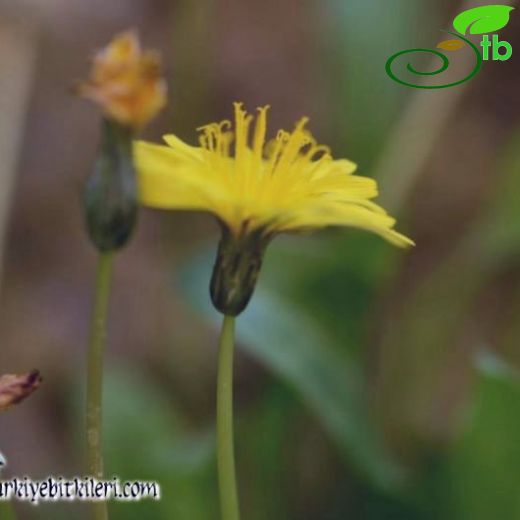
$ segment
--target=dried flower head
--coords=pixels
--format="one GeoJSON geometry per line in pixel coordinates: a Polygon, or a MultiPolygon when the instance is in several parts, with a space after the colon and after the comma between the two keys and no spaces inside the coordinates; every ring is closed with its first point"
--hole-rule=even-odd
{"type": "Polygon", "coordinates": [[[160,58],[157,52],[148,50],[142,51],[137,35],[132,31],[128,31],[116,36],[107,47],[101,50],[95,55],[89,80],[80,84],[77,91],[80,95],[93,101],[101,107],[106,117],[114,120],[123,125],[138,129],[146,125],[165,106],[167,90],[165,80],[161,77],[160,66],[160,58]]]}
{"type": "Polygon", "coordinates": [[[0,376],[0,411],[4,411],[23,400],[35,391],[41,383],[42,379],[38,370],[34,370],[28,373],[16,375],[10,374],[0,376]]]}

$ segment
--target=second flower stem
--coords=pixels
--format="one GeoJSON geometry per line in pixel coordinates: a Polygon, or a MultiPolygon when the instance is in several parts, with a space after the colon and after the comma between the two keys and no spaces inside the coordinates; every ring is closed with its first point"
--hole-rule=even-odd
{"type": "MultiPolygon", "coordinates": [[[[113,265],[113,253],[109,252],[100,254],[97,273],[94,307],[91,323],[88,358],[87,379],[87,415],[86,419],[87,435],[87,452],[88,474],[97,479],[103,479],[102,428],[102,404],[103,382],[103,358],[107,334],[107,317],[113,265]]],[[[91,506],[92,520],[108,520],[107,502],[93,502],[91,506]]]]}
{"type": "Polygon", "coordinates": [[[217,452],[218,474],[221,510],[221,520],[240,520],[236,479],[233,432],[233,370],[235,317],[224,315],[219,345],[217,392],[217,452]]]}

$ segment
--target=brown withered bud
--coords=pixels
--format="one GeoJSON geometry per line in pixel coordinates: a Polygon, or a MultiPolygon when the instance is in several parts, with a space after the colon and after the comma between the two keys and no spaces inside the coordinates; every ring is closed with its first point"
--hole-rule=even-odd
{"type": "Polygon", "coordinates": [[[4,411],[17,404],[23,400],[35,391],[41,383],[42,379],[38,370],[30,371],[32,372],[17,375],[13,374],[9,374],[0,376],[0,411],[4,411]]]}

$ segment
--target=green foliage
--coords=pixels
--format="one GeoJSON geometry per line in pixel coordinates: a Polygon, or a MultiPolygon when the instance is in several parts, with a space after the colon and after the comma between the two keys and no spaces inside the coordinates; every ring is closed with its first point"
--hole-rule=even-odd
{"type": "Polygon", "coordinates": [[[518,194],[520,190],[520,129],[517,128],[508,139],[497,160],[497,168],[498,178],[493,195],[488,207],[484,208],[482,217],[475,227],[466,235],[464,247],[473,254],[477,253],[480,263],[491,271],[495,271],[515,257],[520,251],[520,206],[518,202],[518,194]]]}
{"type": "Polygon", "coordinates": [[[408,504],[403,510],[412,515],[408,518],[420,520],[426,519],[439,520],[447,518],[461,520],[487,520],[491,518],[520,518],[520,500],[518,478],[518,467],[520,463],[520,447],[518,443],[520,432],[520,380],[517,374],[506,364],[489,353],[483,353],[478,356],[474,385],[474,395],[469,404],[465,422],[457,439],[449,449],[431,452],[424,462],[422,469],[402,506],[408,504]]]}
{"type": "MultiPolygon", "coordinates": [[[[390,318],[392,325],[381,340],[380,351],[386,353],[380,367],[378,392],[384,405],[381,412],[395,427],[397,436],[415,435],[427,436],[426,432],[437,419],[432,412],[442,390],[440,382],[448,364],[454,359],[456,346],[460,339],[479,294],[492,282],[494,278],[520,251],[520,217],[517,200],[519,185],[520,157],[518,143],[519,136],[515,134],[507,144],[497,166],[498,187],[488,206],[477,221],[451,253],[418,283],[416,288],[408,297],[406,306],[393,312],[390,318]]],[[[458,357],[463,355],[459,349],[458,357]]]]}
{"type": "Polygon", "coordinates": [[[0,517],[4,520],[16,520],[16,518],[15,511],[13,507],[12,502],[6,502],[2,501],[1,503],[0,501],[0,517]]]}
{"type": "Polygon", "coordinates": [[[294,444],[294,436],[297,432],[294,422],[298,412],[298,407],[289,389],[280,383],[271,382],[255,407],[237,421],[238,426],[236,440],[241,487],[244,508],[250,520],[263,520],[273,518],[283,519],[290,518],[289,501],[291,486],[294,481],[294,475],[291,471],[291,462],[290,451],[294,444]]]}
{"type": "Polygon", "coordinates": [[[142,374],[121,369],[108,372],[106,381],[105,436],[107,475],[118,475],[122,481],[143,480],[158,481],[161,486],[161,501],[144,500],[139,502],[112,502],[110,510],[111,518],[128,520],[145,518],[164,519],[216,520],[217,503],[216,486],[213,471],[214,447],[213,434],[205,433],[188,434],[182,427],[180,419],[167,398],[152,382],[144,378],[142,374]]]}
{"type": "Polygon", "coordinates": [[[488,354],[479,357],[478,371],[475,392],[475,398],[466,430],[456,444],[451,458],[447,464],[447,475],[446,482],[452,496],[453,518],[464,520],[487,520],[491,518],[520,518],[520,484],[518,480],[518,470],[520,463],[520,382],[518,374],[501,361],[488,354]]]}
{"type": "Polygon", "coordinates": [[[368,0],[349,2],[342,0],[326,0],[320,14],[327,11],[333,31],[328,31],[325,40],[329,39],[330,50],[322,58],[326,68],[321,63],[317,73],[322,77],[324,70],[329,73],[327,86],[330,90],[329,98],[335,101],[329,104],[332,110],[328,117],[332,124],[331,142],[337,149],[337,153],[342,151],[360,165],[360,170],[370,176],[375,162],[393,125],[405,98],[410,92],[387,78],[384,67],[389,56],[397,50],[410,47],[410,42],[427,42],[429,32],[422,20],[429,19],[428,27],[434,26],[437,13],[428,3],[405,0],[368,0]]]}
{"type": "MultiPolygon", "coordinates": [[[[308,314],[300,310],[297,305],[288,305],[276,292],[269,289],[269,284],[263,283],[257,290],[249,307],[237,320],[237,336],[239,345],[294,388],[313,412],[317,415],[338,446],[343,456],[353,463],[377,485],[385,488],[395,485],[401,477],[400,471],[384,451],[366,414],[365,399],[359,366],[339,355],[339,350],[308,314]]],[[[203,254],[196,260],[191,262],[183,278],[184,293],[197,309],[216,321],[218,316],[208,303],[207,290],[211,261],[210,255],[203,254]]]]}

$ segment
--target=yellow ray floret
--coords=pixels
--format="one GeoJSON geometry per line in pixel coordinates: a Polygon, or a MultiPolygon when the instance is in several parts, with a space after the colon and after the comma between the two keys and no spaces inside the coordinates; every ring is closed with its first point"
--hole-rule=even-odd
{"type": "Polygon", "coordinates": [[[395,220],[370,199],[377,197],[377,185],[373,179],[354,175],[357,166],[347,159],[333,160],[329,148],[318,144],[306,128],[307,118],[301,119],[292,132],[279,131],[275,139],[266,142],[267,115],[268,107],[259,108],[256,119],[245,111],[240,103],[235,103],[235,124],[228,121],[210,124],[200,128],[199,147],[190,146],[173,135],[164,136],[167,146],[141,142],[135,144],[135,154],[139,177],[141,203],[151,207],[165,209],[182,209],[207,211],[217,216],[233,233],[238,234],[244,230],[259,230],[266,234],[316,229],[328,226],[351,226],[373,231],[399,246],[411,245],[413,241],[393,230],[395,220]]]}

